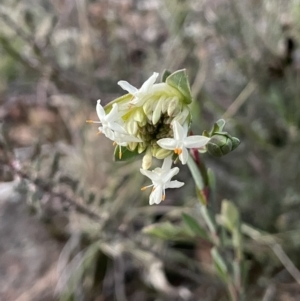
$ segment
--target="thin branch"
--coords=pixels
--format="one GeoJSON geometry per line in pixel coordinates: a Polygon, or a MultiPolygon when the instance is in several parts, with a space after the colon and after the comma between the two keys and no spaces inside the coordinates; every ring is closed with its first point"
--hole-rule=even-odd
{"type": "Polygon", "coordinates": [[[222,118],[227,119],[228,119],[234,116],[240,108],[245,102],[249,97],[255,90],[257,86],[253,81],[250,81],[238,96],[228,108],[226,112],[223,114],[222,118]]]}
{"type": "Polygon", "coordinates": [[[297,268],[284,251],[280,244],[277,243],[271,246],[270,246],[275,254],[278,258],[285,268],[292,276],[297,282],[300,286],[300,272],[297,268]]]}
{"type": "Polygon", "coordinates": [[[283,265],[285,268],[296,281],[299,285],[300,283],[300,272],[294,264],[290,259],[281,246],[271,235],[264,235],[257,230],[249,226],[250,225],[243,224],[242,227],[242,232],[250,237],[254,240],[262,244],[268,245],[273,251],[279,260],[283,265]]]}

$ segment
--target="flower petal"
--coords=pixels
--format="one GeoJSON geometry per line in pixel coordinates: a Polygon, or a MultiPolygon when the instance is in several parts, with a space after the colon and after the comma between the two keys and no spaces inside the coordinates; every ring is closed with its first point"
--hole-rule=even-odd
{"type": "Polygon", "coordinates": [[[177,141],[175,139],[171,138],[165,138],[158,140],[157,143],[161,148],[169,150],[174,150],[177,146],[177,141]]]}
{"type": "Polygon", "coordinates": [[[162,169],[163,171],[167,171],[171,169],[172,163],[172,156],[168,156],[170,157],[165,158],[163,162],[162,169]]]}
{"type": "Polygon", "coordinates": [[[102,119],[105,118],[106,114],[104,109],[100,103],[101,103],[101,102],[100,98],[97,102],[96,109],[97,114],[100,121],[104,120],[102,119]]]}
{"type": "Polygon", "coordinates": [[[160,180],[160,176],[156,173],[155,172],[143,169],[140,169],[140,172],[147,177],[154,183],[156,183],[160,180]]]}
{"type": "Polygon", "coordinates": [[[188,148],[200,148],[204,146],[209,142],[210,138],[204,136],[198,135],[194,135],[196,136],[190,136],[185,138],[184,141],[184,145],[188,148]]]}
{"type": "Polygon", "coordinates": [[[181,160],[182,164],[186,164],[188,159],[189,153],[188,155],[188,151],[184,146],[182,149],[182,152],[179,156],[180,162],[181,160]]]}
{"type": "Polygon", "coordinates": [[[124,90],[128,92],[133,95],[137,92],[138,92],[138,89],[130,84],[126,81],[120,80],[122,81],[118,81],[118,85],[124,90]]]}
{"type": "Polygon", "coordinates": [[[118,104],[114,103],[116,104],[113,104],[112,108],[108,114],[106,115],[106,119],[107,121],[111,120],[113,121],[117,119],[118,119],[119,114],[118,111],[118,104]]]}
{"type": "Polygon", "coordinates": [[[124,128],[119,124],[115,122],[109,122],[107,125],[109,128],[118,133],[125,134],[126,134],[126,132],[124,128]]]}
{"type": "Polygon", "coordinates": [[[104,135],[108,138],[113,141],[115,140],[115,135],[114,133],[110,128],[106,127],[102,127],[102,131],[104,135]]]}
{"type": "Polygon", "coordinates": [[[152,76],[144,82],[139,91],[139,92],[144,93],[150,92],[149,91],[151,87],[152,87],[156,80],[159,74],[159,73],[154,72],[152,76]]]}
{"type": "Polygon", "coordinates": [[[121,142],[120,143],[137,142],[142,142],[142,140],[134,136],[129,135],[120,133],[118,132],[116,132],[115,135],[115,140],[117,143],[121,142]]]}
{"type": "Polygon", "coordinates": [[[168,188],[179,188],[183,186],[184,185],[186,184],[183,182],[179,182],[181,181],[173,180],[175,181],[170,181],[170,182],[166,184],[165,188],[167,189],[168,188]]]}
{"type": "Polygon", "coordinates": [[[175,120],[174,119],[173,126],[174,139],[178,141],[182,141],[187,135],[187,129],[185,132],[185,129],[175,120]]]}
{"type": "Polygon", "coordinates": [[[169,182],[174,175],[178,174],[179,170],[179,168],[177,167],[175,167],[173,168],[167,172],[166,172],[161,176],[161,180],[165,183],[169,182]]]}
{"type": "Polygon", "coordinates": [[[149,204],[151,205],[155,204],[159,204],[162,200],[162,187],[163,186],[159,185],[153,188],[155,189],[151,192],[149,200],[149,204]]]}

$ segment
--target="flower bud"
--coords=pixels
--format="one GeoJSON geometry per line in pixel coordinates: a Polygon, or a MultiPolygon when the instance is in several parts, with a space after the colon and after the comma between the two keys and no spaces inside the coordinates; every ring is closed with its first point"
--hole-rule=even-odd
{"type": "Polygon", "coordinates": [[[154,109],[152,117],[152,121],[153,125],[157,124],[158,120],[159,121],[162,114],[162,99],[160,99],[154,109]]]}
{"type": "Polygon", "coordinates": [[[145,151],[145,150],[147,147],[147,145],[143,142],[141,143],[139,143],[138,146],[138,153],[140,154],[145,151]]]}
{"type": "Polygon", "coordinates": [[[130,120],[132,121],[129,121],[126,125],[126,129],[128,133],[128,134],[132,135],[136,135],[136,134],[138,130],[138,125],[136,121],[130,120]]]}
{"type": "Polygon", "coordinates": [[[146,119],[144,114],[142,110],[141,109],[137,109],[134,114],[133,117],[134,120],[140,123],[142,123],[146,122],[146,119]]]}
{"type": "Polygon", "coordinates": [[[187,119],[190,118],[190,112],[188,108],[186,107],[182,108],[184,109],[173,119],[175,120],[179,123],[182,124],[184,124],[187,119]]]}
{"type": "Polygon", "coordinates": [[[174,114],[176,110],[181,109],[181,105],[179,108],[180,103],[178,98],[176,97],[174,97],[170,102],[168,107],[167,112],[169,116],[173,116],[173,114],[174,114]]]}
{"type": "Polygon", "coordinates": [[[240,143],[239,139],[232,137],[228,134],[224,133],[216,133],[210,140],[207,145],[207,150],[210,154],[214,156],[219,157],[223,156],[234,150],[240,143]]]}
{"type": "Polygon", "coordinates": [[[172,99],[173,98],[163,98],[162,103],[162,112],[163,114],[167,112],[169,105],[169,104],[172,99]]]}
{"type": "Polygon", "coordinates": [[[160,148],[156,151],[155,156],[158,159],[164,159],[172,154],[172,151],[160,148]]]}
{"type": "Polygon", "coordinates": [[[128,147],[130,151],[134,151],[136,148],[138,144],[137,142],[129,142],[128,145],[128,147]]]}
{"type": "Polygon", "coordinates": [[[150,100],[148,100],[143,106],[143,110],[146,115],[148,115],[152,113],[153,112],[153,108],[155,104],[156,103],[150,100]]]}
{"type": "Polygon", "coordinates": [[[142,162],[142,169],[146,170],[150,168],[152,164],[152,157],[151,150],[152,149],[148,148],[145,155],[144,156],[142,162]]]}

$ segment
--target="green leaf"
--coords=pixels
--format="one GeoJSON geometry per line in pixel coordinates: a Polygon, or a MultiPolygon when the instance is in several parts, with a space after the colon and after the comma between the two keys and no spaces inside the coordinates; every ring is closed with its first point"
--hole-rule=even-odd
{"type": "Polygon", "coordinates": [[[225,200],[222,202],[221,213],[221,217],[223,224],[229,231],[233,232],[240,227],[240,216],[237,207],[231,202],[227,200],[225,200]]]}
{"type": "Polygon", "coordinates": [[[179,241],[191,241],[194,237],[195,236],[191,235],[190,231],[181,226],[176,226],[172,224],[169,222],[165,222],[161,223],[157,223],[143,228],[143,233],[145,233],[164,240],[179,241]]]}
{"type": "Polygon", "coordinates": [[[210,168],[207,169],[208,180],[208,184],[210,191],[210,201],[212,202],[212,206],[214,206],[215,202],[216,194],[216,180],[215,175],[212,169],[210,168]]]}
{"type": "Polygon", "coordinates": [[[199,236],[205,239],[208,239],[208,236],[205,229],[191,216],[185,213],[182,213],[182,217],[183,221],[192,232],[194,235],[199,236]]]}
{"type": "Polygon", "coordinates": [[[162,82],[166,82],[166,80],[171,74],[172,73],[168,70],[164,70],[162,76],[162,82]]]}
{"type": "Polygon", "coordinates": [[[117,145],[114,151],[114,158],[113,158],[115,162],[120,162],[129,160],[141,154],[138,153],[138,147],[133,151],[131,151],[126,147],[121,146],[117,145]]]}
{"type": "Polygon", "coordinates": [[[146,227],[143,229],[143,233],[149,234],[156,237],[166,240],[171,240],[178,235],[179,232],[177,227],[173,226],[172,224],[168,222],[163,222],[165,223],[160,223],[151,225],[146,227]]]}
{"type": "Polygon", "coordinates": [[[220,278],[222,280],[226,283],[227,283],[231,280],[230,279],[228,272],[228,269],[226,264],[224,260],[221,256],[219,252],[216,247],[214,247],[211,249],[211,253],[215,269],[216,269],[216,272],[220,278]]]}
{"type": "Polygon", "coordinates": [[[185,102],[189,105],[192,101],[192,97],[188,80],[185,69],[183,69],[175,72],[168,76],[166,80],[166,83],[171,86],[178,90],[184,97],[185,102]]]}

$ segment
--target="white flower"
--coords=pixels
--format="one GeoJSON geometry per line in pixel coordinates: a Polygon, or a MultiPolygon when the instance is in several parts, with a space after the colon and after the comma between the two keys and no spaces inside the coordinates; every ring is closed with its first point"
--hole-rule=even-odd
{"type": "Polygon", "coordinates": [[[152,171],[141,169],[140,170],[141,173],[151,179],[152,183],[151,185],[143,187],[142,190],[144,190],[149,187],[153,187],[152,191],[150,195],[149,201],[149,205],[158,204],[165,199],[165,189],[170,188],[179,188],[185,184],[182,182],[176,181],[171,181],[171,178],[179,173],[179,168],[175,167],[171,169],[172,161],[171,157],[167,157],[164,161],[161,168],[156,168],[152,171]]]}
{"type": "Polygon", "coordinates": [[[115,132],[114,137],[114,139],[113,139],[116,143],[117,144],[121,146],[127,146],[128,143],[133,142],[142,142],[142,140],[132,135],[115,132]]]}
{"type": "Polygon", "coordinates": [[[131,102],[131,104],[140,106],[143,105],[146,99],[148,99],[144,97],[148,95],[151,90],[159,74],[155,72],[154,72],[152,76],[147,80],[144,82],[140,89],[138,89],[127,82],[122,80],[118,82],[118,85],[120,85],[122,89],[126,91],[134,96],[134,98],[131,102]]]}
{"type": "Polygon", "coordinates": [[[101,104],[100,105],[101,101],[100,98],[97,102],[96,109],[97,114],[99,119],[99,121],[86,120],[88,121],[86,122],[93,123],[99,123],[102,125],[98,128],[99,132],[104,134],[109,139],[114,141],[117,133],[120,134],[127,135],[126,131],[125,130],[122,126],[122,120],[119,114],[118,110],[118,106],[117,104],[113,104],[111,111],[107,114],[101,104]]]}
{"type": "Polygon", "coordinates": [[[169,150],[174,150],[175,154],[178,154],[180,160],[182,164],[186,164],[189,156],[187,148],[201,148],[207,144],[210,139],[204,136],[199,135],[191,136],[187,137],[188,129],[187,124],[183,128],[175,119],[173,123],[173,128],[174,138],[164,138],[157,141],[157,144],[162,148],[169,150]]]}

